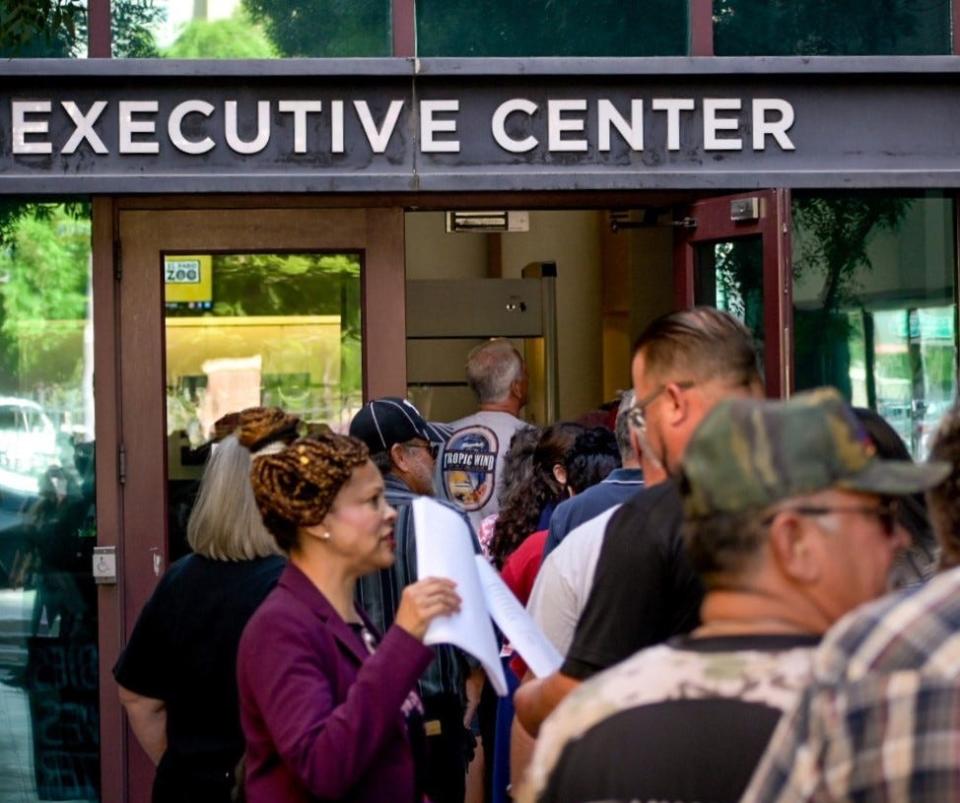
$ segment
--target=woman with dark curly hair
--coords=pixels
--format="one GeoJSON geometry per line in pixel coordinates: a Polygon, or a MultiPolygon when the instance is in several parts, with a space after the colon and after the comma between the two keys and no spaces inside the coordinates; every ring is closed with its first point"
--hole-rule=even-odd
{"type": "Polygon", "coordinates": [[[532,533],[546,528],[551,514],[556,505],[567,497],[564,459],[579,434],[584,431],[584,427],[573,422],[559,422],[544,429],[537,444],[533,457],[533,472],[518,485],[505,491],[507,505],[501,508],[495,525],[491,548],[492,557],[497,568],[502,568],[507,559],[523,542],[532,533]]]}
{"type": "Polygon", "coordinates": [[[251,473],[254,493],[266,527],[290,558],[277,586],[249,622],[241,638],[238,666],[242,726],[247,740],[245,790],[247,803],[331,800],[411,803],[421,798],[416,779],[414,745],[423,741],[418,713],[423,711],[413,689],[435,654],[421,642],[432,619],[458,611],[460,602],[451,580],[426,578],[404,588],[393,625],[381,636],[354,602],[357,578],[394,564],[393,526],[397,512],[385,502],[383,476],[369,458],[366,446],[354,438],[328,433],[300,439],[282,452],[256,459],[251,473]]]}

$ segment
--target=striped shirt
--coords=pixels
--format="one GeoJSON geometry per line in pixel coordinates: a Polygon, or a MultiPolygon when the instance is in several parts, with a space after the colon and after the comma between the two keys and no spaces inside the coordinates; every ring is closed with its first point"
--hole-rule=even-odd
{"type": "MultiPolygon", "coordinates": [[[[393,623],[403,589],[417,580],[416,540],[412,502],[418,497],[398,478],[388,475],[384,477],[386,501],[398,511],[394,533],[396,548],[396,559],[392,567],[361,577],[357,584],[356,601],[383,634],[393,623]]],[[[462,697],[465,674],[465,658],[460,651],[449,645],[439,645],[434,648],[436,658],[421,677],[418,690],[422,698],[427,698],[439,694],[456,694],[462,697]]],[[[480,548],[474,543],[475,552],[480,548]]],[[[459,513],[455,507],[447,505],[459,513]]]]}
{"type": "Polygon", "coordinates": [[[960,799],[960,575],[959,568],[939,576],[925,586],[893,595],[853,612],[832,629],[815,655],[813,683],[802,693],[798,707],[781,722],[742,802],[751,803],[848,800],[907,801],[918,803],[960,799]]]}

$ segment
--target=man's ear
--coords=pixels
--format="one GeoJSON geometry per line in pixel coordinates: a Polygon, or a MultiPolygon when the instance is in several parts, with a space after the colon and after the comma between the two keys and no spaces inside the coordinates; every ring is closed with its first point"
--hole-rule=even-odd
{"type": "Polygon", "coordinates": [[[561,485],[566,486],[567,482],[567,473],[566,469],[563,465],[558,463],[553,465],[552,472],[554,477],[561,485]]]}
{"type": "Polygon", "coordinates": [[[792,582],[801,585],[812,585],[820,579],[822,572],[819,558],[822,545],[816,540],[807,520],[792,511],[782,511],[776,515],[771,523],[768,535],[768,540],[773,558],[781,574],[792,582]]]}
{"type": "Polygon", "coordinates": [[[664,391],[667,398],[667,416],[669,423],[675,426],[681,424],[691,415],[689,394],[683,391],[677,383],[667,383],[664,391]]]}
{"type": "Polygon", "coordinates": [[[409,467],[409,455],[407,450],[401,443],[394,443],[389,450],[389,454],[393,468],[399,472],[406,472],[409,467]]]}

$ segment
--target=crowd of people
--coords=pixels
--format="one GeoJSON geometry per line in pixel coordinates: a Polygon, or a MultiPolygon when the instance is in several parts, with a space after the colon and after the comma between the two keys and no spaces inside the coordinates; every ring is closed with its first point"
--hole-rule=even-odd
{"type": "Polygon", "coordinates": [[[631,365],[632,384],[604,427],[568,420],[540,428],[522,421],[528,383],[523,358],[508,341],[493,339],[470,352],[465,376],[478,401],[476,413],[448,424],[429,422],[404,398],[385,397],[366,402],[344,435],[310,426],[276,408],[252,408],[221,420],[187,530],[192,553],[172,565],[147,603],[113,672],[134,734],[157,768],[153,801],[528,801],[939,801],[960,797],[960,527],[960,406],[946,415],[927,463],[914,463],[896,434],[877,414],[850,407],[836,390],[826,388],[767,401],[752,336],[734,316],[696,307],[659,318],[639,337],[631,365]],[[466,526],[451,535],[488,560],[564,659],[556,673],[537,678],[505,638],[501,654],[510,694],[498,698],[475,657],[451,645],[424,646],[431,621],[458,613],[463,601],[450,578],[418,576],[415,500],[427,496],[456,512],[466,526]]]}

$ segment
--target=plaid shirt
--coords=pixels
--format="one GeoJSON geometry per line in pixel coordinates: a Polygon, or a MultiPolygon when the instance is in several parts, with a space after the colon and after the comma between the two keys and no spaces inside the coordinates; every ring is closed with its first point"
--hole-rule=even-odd
{"type": "MultiPolygon", "coordinates": [[[[398,511],[394,532],[396,547],[396,559],[393,567],[361,577],[357,583],[356,600],[382,634],[393,624],[403,588],[417,581],[416,541],[412,503],[418,496],[396,477],[388,475],[384,478],[386,501],[398,511]]],[[[463,698],[466,660],[460,651],[448,645],[437,645],[434,649],[437,656],[419,680],[419,694],[424,698],[440,694],[456,694],[463,698]]],[[[474,551],[480,551],[474,535],[474,551]]]]}
{"type": "Polygon", "coordinates": [[[906,801],[926,803],[960,799],[960,572],[959,568],[938,577],[925,586],[885,598],[846,617],[832,629],[815,656],[813,682],[802,695],[796,709],[781,721],[741,803],[784,803],[796,801],[906,801]]]}

